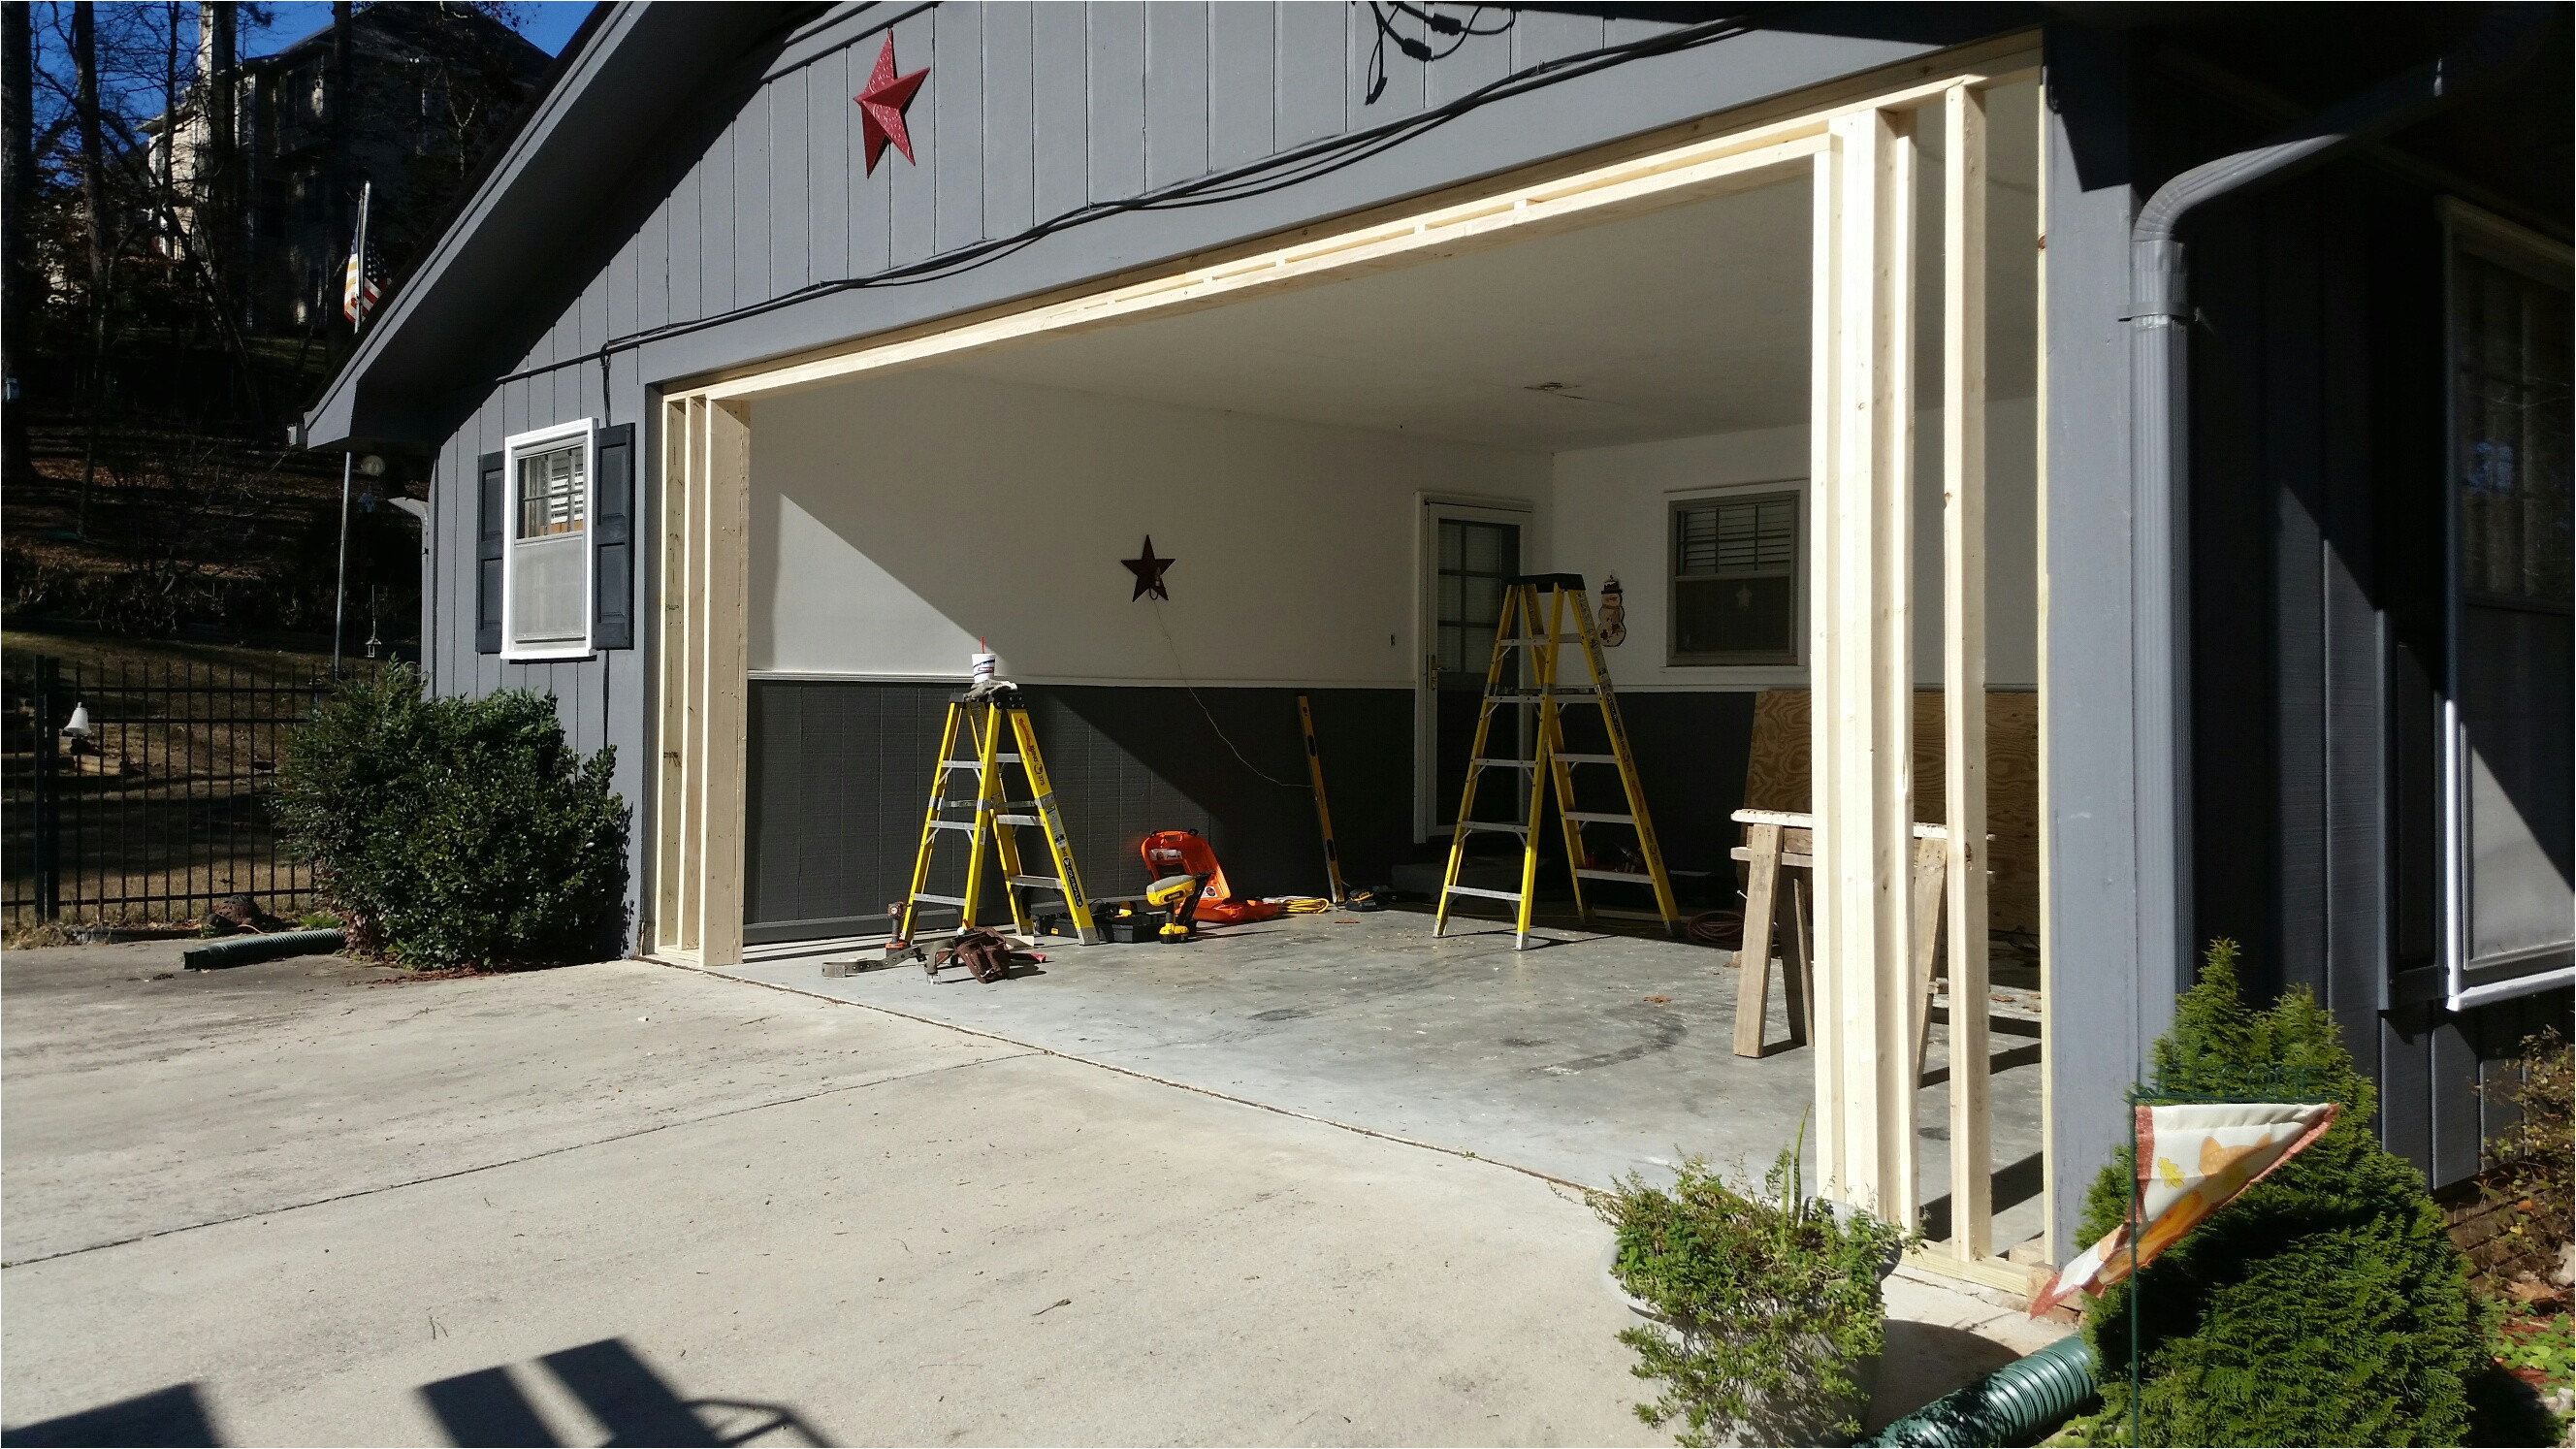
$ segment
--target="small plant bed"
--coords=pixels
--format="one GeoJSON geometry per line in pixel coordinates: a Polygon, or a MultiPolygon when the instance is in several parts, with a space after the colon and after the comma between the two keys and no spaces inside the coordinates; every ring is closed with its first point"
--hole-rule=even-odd
{"type": "Polygon", "coordinates": [[[1884,1339],[1883,1281],[1906,1241],[1900,1228],[1864,1214],[1839,1215],[1831,1204],[1804,1191],[1798,1143],[1784,1149],[1754,1192],[1731,1187],[1699,1157],[1685,1161],[1669,1191],[1649,1186],[1635,1174],[1588,1198],[1593,1210],[1617,1232],[1613,1278],[1658,1321],[1622,1330],[1619,1339],[1638,1354],[1632,1374],[1659,1387],[1656,1402],[1635,1406],[1640,1420],[1658,1428],[1680,1419],[1679,1445],[1696,1446],[1729,1442],[1800,1443],[1850,1439],[1867,1407],[1884,1339]]]}

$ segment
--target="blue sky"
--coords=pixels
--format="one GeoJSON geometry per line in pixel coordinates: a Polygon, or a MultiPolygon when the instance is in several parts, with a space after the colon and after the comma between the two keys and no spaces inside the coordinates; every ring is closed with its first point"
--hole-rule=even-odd
{"type": "MultiPolygon", "coordinates": [[[[269,26],[245,26],[238,42],[241,54],[247,58],[271,53],[330,23],[331,5],[313,0],[293,0],[289,3],[272,3],[266,7],[273,17],[269,26]]],[[[521,6],[524,17],[522,35],[550,55],[558,53],[593,6],[586,0],[529,0],[521,6]]]]}

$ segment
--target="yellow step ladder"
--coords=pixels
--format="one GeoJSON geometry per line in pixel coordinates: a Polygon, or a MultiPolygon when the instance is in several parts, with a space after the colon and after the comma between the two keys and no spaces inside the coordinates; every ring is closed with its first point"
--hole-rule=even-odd
{"type": "Polygon", "coordinates": [[[912,942],[918,914],[925,905],[957,910],[960,933],[976,925],[987,867],[987,839],[992,842],[1013,924],[1022,935],[1035,936],[1035,916],[1069,916],[1081,944],[1098,944],[1102,939],[1079,879],[1061,809],[1052,790],[1029,715],[1015,688],[1006,685],[958,695],[950,701],[934,768],[918,853],[896,933],[898,940],[912,942]],[[962,897],[928,893],[934,854],[942,836],[965,835],[969,854],[962,897]],[[1043,831],[1054,875],[1025,873],[1016,828],[1033,826],[1043,831]],[[1026,781],[1028,798],[1010,799],[1003,771],[1017,765],[1026,781]],[[973,797],[952,794],[950,780],[970,773],[977,786],[973,797]],[[1059,906],[1032,911],[1031,892],[1054,892],[1059,906]]]}
{"type": "Polygon", "coordinates": [[[1536,887],[1541,818],[1551,787],[1565,844],[1577,914],[1587,925],[1596,916],[1659,921],[1678,935],[1682,922],[1607,670],[1583,579],[1578,574],[1534,574],[1514,578],[1504,599],[1435,923],[1435,936],[1443,935],[1455,898],[1501,899],[1515,906],[1515,950],[1528,945],[1536,887]],[[1519,889],[1511,892],[1459,884],[1471,835],[1479,833],[1517,834],[1524,845],[1519,889]],[[1527,810],[1517,822],[1479,819],[1474,816],[1480,778],[1488,768],[1529,774],[1527,810]],[[1617,769],[1627,807],[1626,812],[1584,811],[1575,799],[1573,768],[1579,766],[1611,766],[1617,769]],[[1583,842],[1586,825],[1630,828],[1644,871],[1597,868],[1583,842]],[[1569,753],[1565,744],[1562,700],[1596,704],[1610,744],[1609,753],[1569,753]],[[1537,709],[1531,758],[1486,755],[1498,710],[1537,709]],[[1652,888],[1655,913],[1593,907],[1584,891],[1587,880],[1652,888]],[[1580,644],[1592,680],[1588,686],[1558,684],[1564,644],[1580,644]]]}

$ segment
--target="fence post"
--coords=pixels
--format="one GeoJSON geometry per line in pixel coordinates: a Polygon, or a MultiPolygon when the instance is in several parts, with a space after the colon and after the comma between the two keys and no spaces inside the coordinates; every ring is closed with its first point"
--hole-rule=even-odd
{"type": "Polygon", "coordinates": [[[50,655],[35,658],[33,709],[32,845],[38,919],[49,922],[59,918],[59,860],[57,783],[55,777],[59,740],[56,716],[58,703],[57,660],[50,655]]]}

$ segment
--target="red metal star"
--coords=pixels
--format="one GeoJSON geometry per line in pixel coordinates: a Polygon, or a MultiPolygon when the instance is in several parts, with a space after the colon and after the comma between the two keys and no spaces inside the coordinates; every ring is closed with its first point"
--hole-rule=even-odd
{"type": "Polygon", "coordinates": [[[865,89],[853,98],[862,110],[862,130],[867,174],[871,175],[889,141],[910,162],[915,161],[903,114],[928,74],[928,68],[898,77],[891,34],[887,36],[865,89]]]}
{"type": "Polygon", "coordinates": [[[1164,571],[1176,560],[1155,556],[1150,536],[1146,536],[1141,558],[1121,561],[1137,578],[1131,598],[1131,603],[1149,595],[1167,602],[1170,597],[1163,578],[1164,571]]]}

